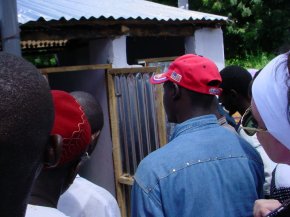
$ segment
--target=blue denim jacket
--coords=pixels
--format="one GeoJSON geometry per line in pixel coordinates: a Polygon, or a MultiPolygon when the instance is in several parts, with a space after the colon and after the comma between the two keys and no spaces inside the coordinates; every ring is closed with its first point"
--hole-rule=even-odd
{"type": "Polygon", "coordinates": [[[263,164],[259,155],[254,148],[239,136],[218,125],[215,115],[206,115],[199,117],[190,119],[180,124],[176,125],[170,142],[166,145],[147,156],[139,165],[134,177],[135,179],[131,194],[131,217],[148,217],[152,216],[161,217],[236,217],[243,217],[252,216],[253,206],[255,200],[263,197],[263,185],[264,179],[263,164]]]}

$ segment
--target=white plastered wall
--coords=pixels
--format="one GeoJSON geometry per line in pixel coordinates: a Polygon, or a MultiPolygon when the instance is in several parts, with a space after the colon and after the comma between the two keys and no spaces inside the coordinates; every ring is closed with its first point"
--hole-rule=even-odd
{"type": "Polygon", "coordinates": [[[225,64],[224,54],[223,33],[221,28],[202,28],[195,31],[194,35],[185,39],[185,49],[186,53],[193,53],[204,56],[214,61],[220,70],[224,68],[225,64]]]}
{"type": "Polygon", "coordinates": [[[109,49],[109,55],[108,59],[109,63],[111,63],[113,68],[123,68],[128,67],[127,61],[127,57],[126,40],[126,36],[123,36],[116,38],[111,41],[111,45],[109,49]]]}

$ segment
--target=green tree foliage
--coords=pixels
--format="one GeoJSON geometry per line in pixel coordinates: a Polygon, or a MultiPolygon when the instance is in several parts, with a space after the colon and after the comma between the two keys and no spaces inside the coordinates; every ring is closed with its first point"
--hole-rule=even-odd
{"type": "Polygon", "coordinates": [[[33,64],[38,68],[52,67],[57,66],[58,62],[57,60],[57,56],[54,54],[46,53],[38,53],[40,54],[32,55],[25,55],[24,58],[33,64]]]}
{"type": "MultiPolygon", "coordinates": [[[[274,53],[279,52],[282,47],[288,47],[290,43],[290,5],[289,0],[189,0],[189,9],[192,10],[227,16],[231,21],[224,27],[224,32],[225,52],[227,57],[230,58],[240,56],[244,57],[250,54],[256,54],[260,52],[274,53]]],[[[176,6],[178,0],[153,0],[153,1],[173,6],[176,6]]]]}

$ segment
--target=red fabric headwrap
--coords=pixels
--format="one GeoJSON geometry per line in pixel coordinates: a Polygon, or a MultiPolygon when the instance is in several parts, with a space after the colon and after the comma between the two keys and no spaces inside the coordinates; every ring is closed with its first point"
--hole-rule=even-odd
{"type": "Polygon", "coordinates": [[[56,90],[52,90],[51,93],[52,93],[55,113],[54,125],[51,134],[60,134],[63,138],[63,146],[60,161],[58,165],[62,165],[76,159],[86,151],[91,140],[91,129],[88,121],[81,107],[73,97],[69,93],[62,91],[56,90]]]}

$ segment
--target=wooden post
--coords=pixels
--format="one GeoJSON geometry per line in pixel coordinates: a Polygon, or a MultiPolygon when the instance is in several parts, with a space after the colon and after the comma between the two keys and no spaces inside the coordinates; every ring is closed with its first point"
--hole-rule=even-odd
{"type": "Polygon", "coordinates": [[[114,83],[113,76],[114,75],[110,74],[110,70],[108,70],[107,77],[108,84],[109,102],[109,106],[111,125],[112,138],[113,148],[114,169],[115,177],[116,190],[117,200],[120,208],[121,214],[122,217],[126,217],[127,212],[126,214],[125,198],[122,192],[122,187],[119,181],[119,177],[121,177],[123,169],[122,168],[122,163],[120,146],[118,126],[118,116],[116,108],[117,108],[117,104],[115,94],[115,87],[114,83]]]}

